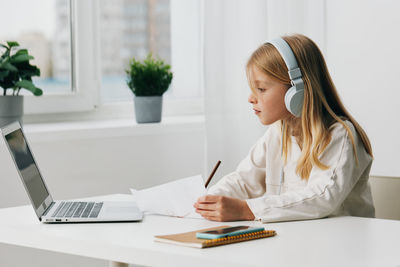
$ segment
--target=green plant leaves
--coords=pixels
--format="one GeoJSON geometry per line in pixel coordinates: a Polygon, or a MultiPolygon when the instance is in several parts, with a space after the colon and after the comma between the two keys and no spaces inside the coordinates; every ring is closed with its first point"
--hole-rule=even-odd
{"type": "Polygon", "coordinates": [[[17,55],[28,54],[28,53],[27,49],[22,49],[18,50],[15,54],[17,57],[17,55]]]}
{"type": "Polygon", "coordinates": [[[17,67],[19,71],[19,76],[20,74],[21,79],[26,79],[31,80],[31,77],[34,76],[40,76],[40,69],[35,66],[29,64],[29,62],[20,62],[22,63],[17,63],[15,64],[17,67]]]}
{"type": "Polygon", "coordinates": [[[43,94],[43,91],[39,88],[38,88],[30,81],[26,80],[22,80],[17,82],[16,81],[15,86],[18,87],[23,88],[28,90],[32,92],[35,96],[39,96],[43,94]]]}
{"type": "Polygon", "coordinates": [[[170,71],[170,66],[166,64],[160,59],[157,60],[153,58],[151,52],[143,62],[137,61],[134,57],[130,62],[130,69],[126,71],[128,76],[127,83],[129,87],[136,96],[159,96],[163,95],[165,91],[167,91],[170,84],[174,75],[170,71]]]}
{"type": "Polygon", "coordinates": [[[7,50],[0,56],[0,85],[4,90],[4,96],[6,93],[6,89],[12,88],[13,92],[13,95],[18,95],[21,88],[25,89],[32,92],[35,96],[39,96],[43,94],[43,91],[35,86],[32,81],[32,76],[40,76],[40,69],[36,66],[30,64],[29,61],[35,58],[29,54],[27,49],[20,49],[16,51],[12,56],[11,52],[13,52],[10,48],[19,46],[18,42],[12,41],[7,41],[7,45],[0,44],[0,46],[5,48],[7,50]]]}
{"type": "Polygon", "coordinates": [[[4,78],[8,76],[9,72],[9,70],[4,70],[0,71],[0,82],[4,81],[4,78]]]}
{"type": "Polygon", "coordinates": [[[15,41],[7,41],[7,43],[9,47],[9,48],[19,46],[19,43],[15,41]]]}
{"type": "Polygon", "coordinates": [[[3,69],[10,71],[17,72],[18,70],[15,66],[8,62],[5,62],[1,64],[0,67],[3,69]]]}
{"type": "Polygon", "coordinates": [[[29,60],[34,59],[34,57],[27,54],[18,54],[20,55],[15,55],[11,57],[10,62],[13,63],[17,63],[29,61],[29,60]]]}

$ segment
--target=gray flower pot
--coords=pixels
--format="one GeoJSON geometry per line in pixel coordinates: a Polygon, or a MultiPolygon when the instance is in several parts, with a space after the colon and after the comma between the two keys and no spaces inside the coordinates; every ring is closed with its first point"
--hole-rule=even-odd
{"type": "Polygon", "coordinates": [[[23,96],[0,96],[0,127],[1,127],[16,121],[19,121],[22,126],[23,109],[23,106],[24,100],[23,96]]]}
{"type": "Polygon", "coordinates": [[[136,119],[137,123],[154,123],[159,122],[161,121],[162,109],[162,96],[134,96],[134,102],[136,119]]]}

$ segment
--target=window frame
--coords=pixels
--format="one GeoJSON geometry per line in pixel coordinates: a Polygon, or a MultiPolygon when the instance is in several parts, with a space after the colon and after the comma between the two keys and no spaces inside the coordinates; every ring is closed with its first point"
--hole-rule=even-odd
{"type": "Polygon", "coordinates": [[[70,0],[70,24],[71,40],[70,44],[71,54],[71,92],[67,93],[51,94],[46,95],[46,90],[43,96],[37,97],[30,95],[25,96],[25,114],[34,114],[55,113],[77,111],[86,111],[93,110],[99,102],[99,93],[96,89],[99,85],[99,71],[97,67],[96,60],[98,53],[97,30],[91,30],[97,28],[96,16],[97,8],[97,1],[84,1],[70,0]]]}
{"type": "MultiPolygon", "coordinates": [[[[128,115],[122,112],[133,109],[133,95],[131,101],[108,103],[103,103],[101,97],[101,79],[100,54],[99,5],[98,1],[88,1],[70,0],[71,10],[70,22],[71,32],[71,78],[72,89],[70,93],[50,94],[37,97],[29,95],[25,97],[25,122],[32,123],[40,121],[61,121],[65,119],[78,120],[83,117],[94,119],[101,119],[107,112],[116,118],[123,118],[128,115]]],[[[183,115],[203,114],[203,67],[202,36],[202,4],[200,0],[191,0],[191,12],[185,12],[178,8],[179,0],[171,0],[171,7],[175,8],[175,12],[180,12],[180,20],[184,19],[183,14],[192,16],[196,13],[197,27],[189,34],[199,37],[186,47],[187,53],[196,55],[192,58],[196,66],[190,75],[179,80],[174,76],[173,83],[178,83],[180,88],[173,90],[170,97],[164,98],[164,109],[163,114],[168,116],[183,115]],[[184,95],[187,87],[194,93],[184,95]]],[[[175,54],[182,54],[183,44],[171,51],[173,59],[175,54]]],[[[175,63],[180,69],[184,69],[185,63],[181,57],[175,63]]],[[[178,26],[183,25],[179,21],[173,25],[178,26]]],[[[174,60],[171,67],[174,72],[174,60]]],[[[133,116],[131,112],[128,116],[133,116]]],[[[175,32],[180,30],[176,28],[175,32]]],[[[171,33],[175,30],[171,29],[171,33]]]]}

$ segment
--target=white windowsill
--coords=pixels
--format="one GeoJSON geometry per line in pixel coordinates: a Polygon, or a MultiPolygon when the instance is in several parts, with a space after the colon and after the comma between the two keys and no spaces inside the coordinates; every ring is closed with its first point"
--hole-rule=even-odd
{"type": "MultiPolygon", "coordinates": [[[[52,123],[68,121],[79,121],[100,120],[125,119],[134,118],[134,110],[133,97],[131,101],[118,102],[103,104],[99,105],[88,111],[70,112],[60,113],[60,112],[40,114],[32,113],[25,113],[24,118],[24,124],[39,123],[45,123],[50,122],[52,123]]],[[[163,99],[162,113],[163,117],[168,116],[168,117],[173,116],[200,115],[204,114],[204,101],[202,97],[197,97],[195,98],[188,98],[184,99],[172,98],[167,98],[163,99]]]]}
{"type": "Polygon", "coordinates": [[[134,118],[126,119],[100,120],[64,122],[48,123],[36,123],[24,125],[24,131],[31,141],[36,142],[50,142],[62,140],[77,140],[99,138],[111,138],[127,136],[144,135],[155,135],[175,133],[205,131],[204,120],[204,116],[200,115],[192,115],[190,116],[177,116],[163,117],[161,123],[155,123],[137,124],[134,118]]]}

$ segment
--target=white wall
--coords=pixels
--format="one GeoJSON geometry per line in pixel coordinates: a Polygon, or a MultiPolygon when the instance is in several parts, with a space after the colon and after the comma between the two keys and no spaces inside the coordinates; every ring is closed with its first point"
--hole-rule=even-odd
{"type": "Polygon", "coordinates": [[[397,162],[397,155],[400,148],[400,139],[398,135],[400,128],[399,120],[400,110],[399,100],[400,96],[400,84],[397,80],[400,76],[400,52],[399,47],[400,37],[398,33],[400,24],[400,17],[397,13],[400,9],[400,2],[391,0],[371,1],[356,0],[350,1],[332,1],[327,1],[326,10],[326,52],[328,67],[346,106],[368,133],[373,147],[375,159],[371,172],[372,175],[383,176],[400,176],[400,166],[397,162]]]}
{"type": "Polygon", "coordinates": [[[235,170],[240,161],[245,157],[253,144],[263,135],[267,128],[260,124],[252,109],[252,105],[247,101],[250,91],[247,81],[245,67],[248,59],[254,49],[266,39],[266,2],[262,0],[253,0],[251,5],[245,0],[234,1],[230,0],[219,1],[205,1],[204,8],[204,60],[205,64],[204,77],[205,114],[207,149],[207,167],[211,170],[218,160],[222,161],[215,178],[221,177],[235,170]]]}

